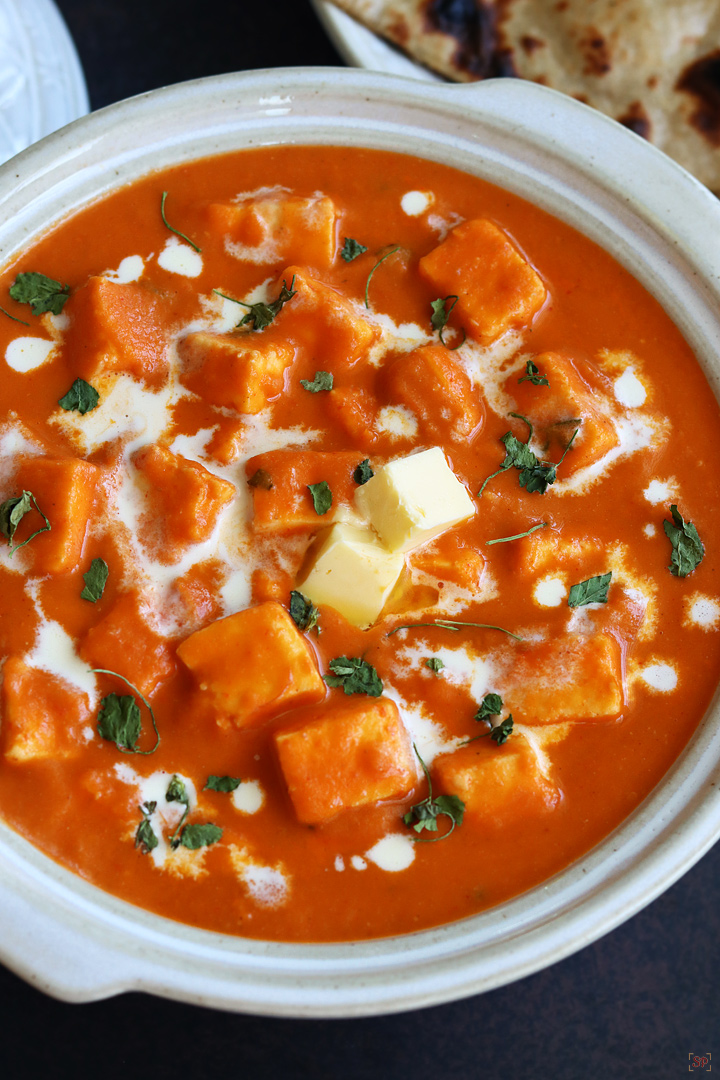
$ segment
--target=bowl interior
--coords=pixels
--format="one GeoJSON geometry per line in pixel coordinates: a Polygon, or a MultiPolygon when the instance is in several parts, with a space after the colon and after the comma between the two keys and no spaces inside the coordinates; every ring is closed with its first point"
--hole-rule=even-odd
{"type": "MultiPolygon", "coordinates": [[[[240,148],[281,143],[365,146],[406,152],[457,166],[527,198],[598,242],[635,275],[667,310],[694,349],[717,396],[720,383],[720,254],[708,241],[720,225],[720,208],[710,193],[667,158],[618,125],[574,101],[534,85],[507,80],[470,87],[437,87],[364,72],[298,70],[262,72],[204,80],[151,93],[94,114],[37,144],[0,169],[0,259],[6,263],[38,233],[85,203],[156,168],[240,148]]],[[[619,924],[670,885],[704,853],[720,832],[720,743],[715,702],[691,744],[663,782],[620,828],[579,862],[533,891],[470,919],[415,935],[350,945],[295,946],[228,938],[169,922],[106,895],[47,859],[6,827],[0,826],[5,871],[0,889],[4,918],[0,938],[0,957],[9,966],[53,994],[69,1000],[87,1000],[138,988],[193,1002],[249,1012],[299,1016],[366,1015],[438,1003],[501,985],[564,957],[619,924]]]]}

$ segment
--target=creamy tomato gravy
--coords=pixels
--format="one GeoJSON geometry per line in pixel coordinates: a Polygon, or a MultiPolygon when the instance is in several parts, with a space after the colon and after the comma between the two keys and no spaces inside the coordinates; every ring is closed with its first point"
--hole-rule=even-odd
{"type": "MultiPolygon", "coordinates": [[[[296,147],[243,152],[154,174],[86,208],[36,243],[2,276],[3,308],[31,327],[0,317],[3,417],[0,433],[0,502],[31,491],[52,527],[15,552],[0,549],[0,651],[4,659],[0,732],[0,812],[7,823],[56,860],[110,892],[174,919],[233,934],[290,941],[350,940],[409,932],[466,916],[527,890],[578,858],[626,817],[654,787],[688,742],[714,691],[720,655],[720,594],[716,580],[718,405],[679,331],[638,283],[594,244],[526,202],[472,177],[430,162],[372,151],[296,147]],[[466,517],[408,545],[380,613],[369,625],[320,602],[318,629],[301,632],[287,615],[291,592],[302,588],[329,525],[365,530],[384,569],[388,545],[370,526],[353,469],[367,458],[376,479],[387,465],[436,447],[471,504],[466,517]],[[142,694],[152,706],[161,741],[153,754],[125,753],[97,732],[100,704],[112,694],[136,698],[144,725],[135,747],[148,752],[156,740],[142,694]],[[703,539],[706,557],[686,578],[670,573],[671,546],[662,525],[674,503],[703,539]],[[7,294],[20,272],[39,272],[70,287],[61,315],[37,315],[7,294]],[[452,821],[440,815],[437,832],[417,832],[402,818],[429,795],[420,757],[430,773],[434,794],[463,799],[464,820],[438,843],[415,843],[449,833],[452,821]],[[542,493],[521,486],[519,468],[503,466],[508,432],[525,444],[531,429],[537,462],[557,464],[557,479],[542,493]],[[365,659],[383,683],[380,695],[348,694],[322,681],[339,657],[365,659]],[[496,742],[475,714],[488,693],[503,698],[494,724],[514,716],[508,741],[496,742]],[[236,326],[255,302],[275,302],[284,284],[292,295],[264,330],[236,326]],[[57,407],[76,377],[96,388],[100,403],[86,414],[57,407]],[[568,606],[571,586],[611,573],[606,602],[568,606]],[[108,564],[108,583],[96,603],[79,596],[94,558],[108,564]],[[217,827],[210,844],[171,846],[189,825],[217,827]],[[306,486],[326,481],[334,496],[331,511],[317,512],[306,486]],[[440,340],[430,302],[457,295],[440,340]],[[204,790],[210,776],[240,778],[235,791],[204,790]],[[348,262],[340,256],[346,236],[368,249],[348,262]],[[307,390],[319,371],[333,374],[332,389],[307,390]],[[414,626],[443,619],[501,628],[414,626]],[[159,212],[163,190],[167,220],[202,250],[167,230],[159,212]],[[167,800],[173,776],[182,781],[183,800],[167,800]],[[535,368],[549,383],[519,380],[535,368]]],[[[44,523],[34,508],[18,525],[17,543],[44,523]]]]}

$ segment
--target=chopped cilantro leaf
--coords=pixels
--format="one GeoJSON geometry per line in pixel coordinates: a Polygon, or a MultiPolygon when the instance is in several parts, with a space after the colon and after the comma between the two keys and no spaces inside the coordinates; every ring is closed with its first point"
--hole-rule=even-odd
{"type": "Polygon", "coordinates": [[[140,810],[143,815],[143,819],[138,828],[135,835],[135,847],[141,847],[143,853],[147,854],[158,846],[159,841],[157,836],[152,828],[149,818],[155,812],[157,805],[156,801],[151,801],[141,805],[140,810]]]}
{"type": "Polygon", "coordinates": [[[109,574],[109,569],[107,564],[102,558],[96,558],[92,560],[89,570],[83,576],[85,585],[80,594],[81,598],[89,601],[95,603],[102,597],[109,574]]]}
{"type": "Polygon", "coordinates": [[[369,459],[366,458],[358,464],[353,473],[353,478],[356,484],[360,486],[364,484],[375,475],[369,463],[369,459]]]}
{"type": "Polygon", "coordinates": [[[319,615],[318,610],[312,602],[299,591],[293,590],[290,594],[289,612],[292,619],[301,631],[309,631],[317,627],[319,615]]]}
{"type": "Polygon", "coordinates": [[[332,674],[324,675],[324,681],[331,687],[342,687],[346,695],[357,693],[372,696],[381,696],[383,689],[383,684],[376,670],[362,658],[342,656],[329,662],[329,667],[332,674]]]}
{"type": "Polygon", "coordinates": [[[400,250],[400,246],[396,246],[384,254],[371,269],[366,280],[365,291],[365,307],[369,310],[369,288],[371,280],[375,272],[382,263],[388,258],[400,250]]]}
{"type": "Polygon", "coordinates": [[[526,362],[526,375],[517,380],[519,384],[529,380],[533,385],[538,386],[542,385],[549,386],[549,381],[546,376],[542,375],[539,369],[531,359],[526,362]]]}
{"type": "Polygon", "coordinates": [[[437,820],[439,816],[447,816],[451,822],[451,827],[446,833],[437,836],[424,838],[418,837],[411,838],[416,842],[432,842],[449,837],[457,825],[461,825],[464,817],[465,805],[461,799],[454,795],[444,795],[433,798],[431,778],[428,769],[415,746],[415,752],[421,765],[428,784],[428,796],[418,804],[413,805],[403,817],[403,822],[412,828],[417,833],[424,831],[438,833],[438,827],[437,820]]]}
{"type": "Polygon", "coordinates": [[[17,550],[25,545],[42,533],[51,530],[51,525],[48,519],[39,507],[34,495],[30,492],[24,490],[21,496],[13,496],[0,505],[0,532],[9,540],[9,551],[10,557],[17,550]],[[34,532],[25,540],[18,544],[13,543],[18,526],[25,516],[34,508],[44,520],[45,524],[34,532]]]}
{"type": "Polygon", "coordinates": [[[142,750],[135,746],[141,730],[140,709],[132,695],[119,696],[113,693],[101,700],[101,707],[98,717],[97,729],[102,738],[115,743],[117,748],[123,752],[129,752],[145,755],[154,754],[160,743],[160,736],[153,710],[148,701],[132,683],[122,675],[109,669],[92,669],[94,673],[107,674],[124,682],[140,699],[148,710],[156,737],[155,746],[149,750],[142,750]]]}
{"type": "MultiPolygon", "coordinates": [[[[438,298],[431,301],[432,315],[430,320],[432,328],[439,331],[440,342],[447,347],[443,337],[443,331],[446,326],[451,313],[460,298],[456,295],[450,295],[443,298],[438,298]],[[448,307],[448,301],[452,301],[448,307]]],[[[465,341],[465,333],[463,330],[463,339],[453,348],[457,348],[465,341]]]]}
{"type": "Polygon", "coordinates": [[[506,449],[506,457],[499,469],[486,478],[478,492],[479,498],[490,480],[513,467],[519,470],[519,484],[529,492],[544,494],[548,487],[557,479],[557,469],[561,464],[570,449],[579,429],[575,430],[558,464],[540,461],[530,449],[528,444],[532,435],[532,426],[528,420],[518,414],[510,414],[523,420],[531,427],[527,443],[523,443],[509,430],[501,439],[506,449]]]}
{"type": "Polygon", "coordinates": [[[330,372],[317,370],[314,379],[311,381],[301,378],[300,383],[304,389],[312,393],[317,393],[321,391],[330,391],[333,387],[333,376],[330,372]]]}
{"type": "Polygon", "coordinates": [[[670,541],[672,548],[671,563],[668,568],[673,575],[684,578],[694,571],[704,557],[705,550],[695,525],[690,522],[685,522],[675,503],[670,508],[673,521],[664,520],[663,524],[666,535],[670,541]]]}
{"type": "Polygon", "coordinates": [[[203,847],[209,846],[217,842],[223,836],[223,828],[210,823],[205,824],[190,824],[185,826],[176,846],[181,846],[190,850],[197,850],[203,847]]]}
{"type": "Polygon", "coordinates": [[[33,315],[39,315],[49,311],[55,315],[59,315],[70,294],[70,287],[37,272],[24,272],[18,274],[13,284],[9,290],[9,295],[17,302],[30,304],[33,315]]]}
{"type": "Polygon", "coordinates": [[[240,778],[225,776],[210,775],[203,790],[209,790],[224,793],[229,793],[234,791],[239,787],[242,782],[240,778]]]}
{"type": "Polygon", "coordinates": [[[502,712],[503,704],[502,697],[496,693],[488,693],[483,699],[475,714],[474,719],[479,722],[484,721],[488,721],[490,717],[498,715],[502,712]]]}
{"type": "Polygon", "coordinates": [[[512,733],[514,724],[512,714],[509,714],[499,725],[495,725],[489,733],[491,739],[498,745],[503,745],[512,733]]]}
{"type": "Polygon", "coordinates": [[[201,253],[201,248],[188,237],[187,235],[173,227],[167,220],[165,213],[165,205],[168,194],[168,191],[163,191],[161,198],[161,215],[163,223],[171,232],[179,237],[189,244],[197,253],[201,253]]]}
{"type": "Polygon", "coordinates": [[[135,753],[137,740],[141,731],[141,716],[139,706],[132,695],[124,695],[120,696],[113,692],[101,699],[101,705],[98,717],[97,728],[99,735],[104,739],[114,743],[119,750],[135,753]]]}
{"type": "Polygon", "coordinates": [[[290,286],[283,280],[281,289],[277,298],[269,303],[258,302],[253,304],[247,304],[241,301],[235,301],[248,309],[248,313],[240,320],[238,326],[251,325],[252,331],[259,331],[264,329],[272,323],[284,305],[298,293],[294,288],[295,277],[293,276],[290,286]]]}
{"type": "Polygon", "coordinates": [[[99,400],[99,394],[97,390],[83,379],[77,377],[68,391],[57,403],[66,411],[77,411],[83,415],[97,407],[99,400]]]}
{"type": "Polygon", "coordinates": [[[345,237],[343,247],[340,253],[343,260],[349,263],[367,251],[368,248],[352,238],[345,237]]]}
{"type": "Polygon", "coordinates": [[[327,513],[330,509],[332,505],[332,493],[327,481],[320,481],[319,483],[307,485],[311,495],[315,512],[321,516],[327,513]]]}
{"type": "Polygon", "coordinates": [[[592,577],[577,584],[571,586],[568,597],[568,607],[579,607],[594,603],[606,603],[608,599],[608,592],[613,572],[592,577]]]}
{"type": "Polygon", "coordinates": [[[190,801],[189,794],[183,780],[175,774],[174,774],[167,788],[165,797],[167,802],[177,802],[184,806],[183,812],[179,822],[174,832],[170,838],[171,847],[175,848],[179,846],[181,842],[179,834],[190,812],[190,801]]]}
{"type": "Polygon", "coordinates": [[[439,673],[445,666],[443,660],[438,657],[434,656],[425,660],[425,666],[435,673],[439,673]]]}

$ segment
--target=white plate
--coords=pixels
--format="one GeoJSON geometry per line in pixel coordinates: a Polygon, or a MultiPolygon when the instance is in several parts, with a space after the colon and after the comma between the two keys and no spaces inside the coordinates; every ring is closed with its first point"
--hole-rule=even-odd
{"type": "Polygon", "coordinates": [[[89,104],[83,72],[72,40],[61,16],[52,0],[0,0],[0,162],[5,161],[36,141],[88,112],[89,104]]]}
{"type": "Polygon", "coordinates": [[[444,82],[441,77],[406,57],[402,52],[349,16],[327,0],[310,0],[317,15],[334,45],[343,58],[351,65],[385,73],[401,75],[433,82],[444,82]]]}

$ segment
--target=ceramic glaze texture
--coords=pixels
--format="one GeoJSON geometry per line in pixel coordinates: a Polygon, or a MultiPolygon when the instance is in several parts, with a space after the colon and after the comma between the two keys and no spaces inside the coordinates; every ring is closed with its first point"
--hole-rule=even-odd
{"type": "MultiPolygon", "coordinates": [[[[693,347],[715,391],[718,386],[720,257],[707,240],[720,227],[720,209],[706,190],[641,140],[575,102],[532,85],[487,83],[475,88],[431,87],[367,73],[275,71],[214,79],[160,91],[105,110],[52,137],[0,171],[0,256],[6,262],[36,233],[113,186],[168,164],[258,144],[295,143],[366,146],[401,151],[451,163],[526,197],[603,245],[659,299],[693,347]]],[[[720,738],[715,707],[664,782],[624,825],[580,862],[525,896],[473,918],[424,933],[356,945],[294,946],[226,938],[162,920],[101,893],[48,860],[6,828],[0,828],[2,856],[0,958],[14,969],[65,1000],[86,1000],[137,988],[200,1004],[275,1015],[334,1016],[400,1011],[453,999],[515,980],[565,956],[618,925],[668,886],[704,853],[720,832],[720,738]]]]}
{"type": "Polygon", "coordinates": [[[82,71],[73,44],[62,19],[51,0],[0,0],[0,161],[6,160],[41,138],[86,113],[89,107],[82,71]]]}

